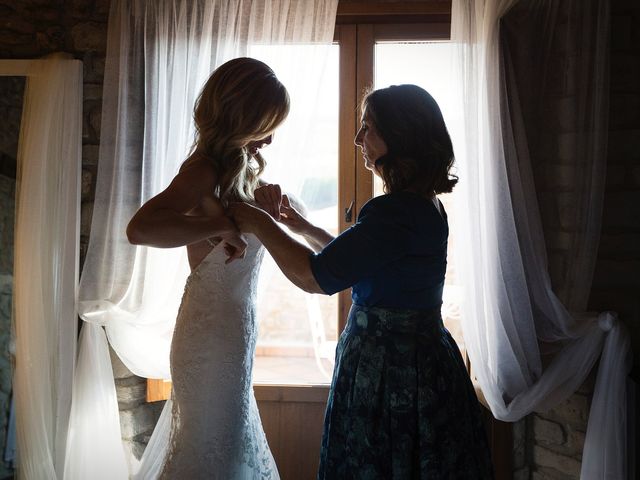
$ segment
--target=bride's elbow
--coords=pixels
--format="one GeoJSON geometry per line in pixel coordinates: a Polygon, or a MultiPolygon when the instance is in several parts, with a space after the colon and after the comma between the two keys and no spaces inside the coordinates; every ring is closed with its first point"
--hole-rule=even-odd
{"type": "Polygon", "coordinates": [[[128,223],[126,230],[126,235],[129,242],[134,245],[139,245],[144,244],[145,240],[144,239],[144,233],[137,223],[134,218],[128,223]]]}

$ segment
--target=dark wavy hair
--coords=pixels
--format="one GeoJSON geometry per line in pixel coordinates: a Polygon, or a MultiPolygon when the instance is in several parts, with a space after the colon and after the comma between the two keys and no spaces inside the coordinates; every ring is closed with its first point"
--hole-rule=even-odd
{"type": "Polygon", "coordinates": [[[362,108],[369,116],[386,145],[388,150],[386,154],[376,160],[375,165],[381,175],[386,193],[409,190],[428,196],[435,194],[451,192],[458,181],[458,177],[450,172],[454,162],[453,146],[440,109],[433,97],[425,90],[415,85],[406,84],[392,86],[370,92],[363,98],[362,108]]]}

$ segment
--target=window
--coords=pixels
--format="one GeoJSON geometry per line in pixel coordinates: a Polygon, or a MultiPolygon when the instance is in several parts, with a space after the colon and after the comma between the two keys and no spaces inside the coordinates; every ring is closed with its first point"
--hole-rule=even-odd
{"type": "MultiPolygon", "coordinates": [[[[445,41],[449,32],[439,24],[431,25],[412,25],[409,31],[405,25],[342,25],[337,27],[335,48],[324,69],[323,92],[291,91],[293,109],[297,102],[305,106],[315,103],[319,113],[312,143],[321,147],[307,153],[311,158],[311,168],[276,168],[272,177],[267,170],[266,177],[285,185],[288,171],[298,176],[299,194],[309,207],[309,217],[334,234],[355,222],[358,210],[372,196],[382,193],[382,183],[365,170],[353,141],[359,120],[358,103],[365,88],[371,86],[378,88],[400,83],[412,83],[422,86],[434,96],[440,105],[450,130],[462,119],[456,112],[453,95],[448,88],[451,56],[450,44],[445,41]],[[346,214],[352,201],[354,206],[350,221],[346,214]],[[340,117],[340,129],[335,128],[340,117]]],[[[348,291],[334,297],[305,294],[290,284],[268,257],[263,268],[263,279],[267,284],[259,306],[260,330],[254,372],[255,383],[300,384],[323,384],[329,382],[338,332],[342,329],[350,302],[348,291]]],[[[464,353],[463,341],[459,324],[459,291],[455,279],[455,264],[450,254],[442,317],[464,353]]],[[[260,49],[258,57],[270,64],[288,87],[296,82],[287,83],[288,73],[300,75],[291,59],[296,55],[278,55],[292,47],[268,47],[260,49]]],[[[301,136],[310,134],[295,131],[295,122],[288,121],[276,134],[301,136]]],[[[446,209],[451,210],[455,201],[455,194],[441,196],[446,209]]],[[[281,157],[288,154],[271,148],[264,154],[276,157],[282,167],[281,157]]],[[[453,251],[456,232],[452,232],[449,248],[453,251]]]]}
{"type": "MultiPolygon", "coordinates": [[[[449,5],[416,4],[419,15],[411,15],[410,22],[425,21],[429,23],[388,24],[389,17],[381,14],[394,7],[355,3],[341,5],[342,15],[338,17],[334,43],[329,55],[310,45],[267,46],[252,45],[248,54],[269,63],[291,94],[292,108],[286,123],[277,131],[272,145],[263,151],[268,164],[263,179],[281,184],[284,190],[295,195],[306,204],[310,219],[334,234],[342,231],[354,223],[361,208],[373,195],[381,193],[381,186],[365,168],[359,151],[352,142],[360,122],[358,104],[364,91],[373,86],[378,88],[394,83],[417,83],[432,93],[443,109],[448,125],[451,121],[442,92],[448,81],[442,75],[449,69],[432,67],[449,61],[446,41],[449,37],[449,5]],[[317,118],[312,131],[298,131],[295,119],[298,111],[305,111],[316,108],[317,118]],[[310,75],[321,75],[323,88],[320,92],[306,92],[304,79],[310,75]],[[358,9],[374,12],[374,16],[358,14],[358,9]],[[287,141],[287,148],[282,148],[283,138],[297,142],[287,141]],[[302,144],[314,146],[308,150],[302,150],[302,144]]],[[[258,308],[260,328],[254,367],[254,383],[264,385],[329,385],[338,335],[344,326],[350,305],[350,291],[331,296],[307,295],[289,283],[269,257],[265,256],[261,274],[261,291],[258,308]]],[[[455,267],[451,253],[445,295],[445,321],[461,346],[462,340],[456,321],[455,267]]],[[[160,388],[158,398],[167,398],[168,384],[150,381],[150,390],[160,388]]],[[[446,209],[451,209],[447,196],[442,196],[446,209]]]]}

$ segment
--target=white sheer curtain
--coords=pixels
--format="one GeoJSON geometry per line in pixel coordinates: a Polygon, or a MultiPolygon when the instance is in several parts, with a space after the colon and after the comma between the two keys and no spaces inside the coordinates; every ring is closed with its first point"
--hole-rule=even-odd
{"type": "Polygon", "coordinates": [[[82,63],[58,54],[47,59],[28,61],[1,61],[2,74],[27,76],[18,153],[14,271],[14,318],[16,363],[13,387],[15,396],[18,455],[17,478],[36,479],[62,478],[76,349],[77,315],[75,302],[78,276],[80,180],[82,116],[82,63]]]}
{"type": "MultiPolygon", "coordinates": [[[[126,224],[137,208],[145,201],[168,185],[186,156],[193,138],[192,109],[199,90],[215,67],[229,59],[247,54],[251,43],[331,43],[338,0],[239,0],[223,1],[201,0],[113,0],[110,11],[99,166],[90,242],[80,284],[79,309],[84,321],[81,349],[87,356],[79,361],[94,364],[94,371],[79,365],[75,383],[73,418],[78,440],[66,460],[72,478],[122,478],[125,469],[117,421],[117,406],[109,356],[105,348],[92,348],[87,344],[104,345],[104,330],[112,347],[130,370],[140,376],[154,378],[169,378],[168,353],[174,322],[188,267],[184,249],[161,250],[129,246],[125,234],[126,224]],[[100,469],[105,449],[111,454],[111,468],[100,469]],[[112,426],[97,433],[95,419],[99,424],[112,426]],[[93,442],[82,441],[93,433],[93,442]],[[93,400],[97,397],[104,399],[98,404],[93,400]]],[[[145,453],[141,476],[153,476],[162,457],[168,425],[164,414],[145,453]]],[[[321,77],[297,79],[314,87],[321,77]]],[[[311,56],[306,62],[323,61],[311,56]]],[[[136,471],[137,465],[129,465],[129,471],[136,471]]]]}
{"type": "MultiPolygon", "coordinates": [[[[465,121],[464,141],[456,146],[461,181],[459,187],[468,207],[457,213],[461,235],[469,240],[468,248],[460,249],[465,295],[463,331],[472,366],[495,418],[515,422],[532,411],[548,409],[571,395],[584,381],[596,361],[600,361],[584,447],[581,479],[627,478],[626,378],[631,362],[629,335],[614,313],[589,314],[585,312],[597,250],[600,227],[606,152],[608,1],[600,0],[584,2],[522,2],[532,13],[520,26],[537,18],[543,25],[530,40],[534,47],[524,52],[540,61],[539,66],[551,61],[549,56],[555,27],[559,27],[561,14],[571,28],[563,33],[579,47],[573,58],[575,70],[561,70],[577,84],[573,111],[577,117],[569,149],[578,169],[572,185],[577,218],[567,273],[560,286],[565,304],[554,294],[546,267],[545,246],[529,155],[545,139],[535,138],[528,112],[523,113],[513,76],[514,64],[501,47],[509,44],[500,36],[501,20],[518,0],[453,0],[452,40],[459,45],[459,75],[465,121]]],[[[534,87],[523,92],[533,102],[542,102],[534,87]]],[[[527,40],[526,27],[516,35],[527,40]]],[[[535,83],[540,72],[528,72],[535,83]]]]}

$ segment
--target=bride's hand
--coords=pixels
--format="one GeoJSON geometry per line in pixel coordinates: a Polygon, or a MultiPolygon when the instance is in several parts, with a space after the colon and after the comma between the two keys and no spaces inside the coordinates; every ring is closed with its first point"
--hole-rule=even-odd
{"type": "Polygon", "coordinates": [[[230,215],[239,230],[244,233],[256,233],[261,223],[270,220],[269,214],[263,210],[243,202],[236,202],[230,204],[227,210],[227,214],[230,215]]]}
{"type": "Polygon", "coordinates": [[[270,215],[276,220],[280,220],[280,210],[282,199],[281,187],[277,184],[265,184],[255,189],[254,193],[254,197],[258,206],[270,215]]]}
{"type": "Polygon", "coordinates": [[[224,264],[228,264],[237,259],[241,259],[245,257],[247,246],[247,242],[242,236],[239,232],[237,233],[227,234],[222,237],[222,241],[225,243],[223,247],[228,257],[224,264]]]}

